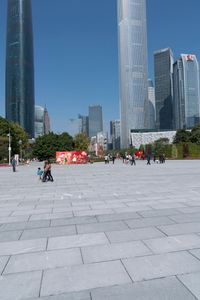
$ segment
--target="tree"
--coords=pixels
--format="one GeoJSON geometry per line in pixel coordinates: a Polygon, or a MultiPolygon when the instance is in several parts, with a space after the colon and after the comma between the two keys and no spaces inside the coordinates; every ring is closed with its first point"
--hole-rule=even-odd
{"type": "Polygon", "coordinates": [[[194,144],[200,145],[200,124],[197,124],[191,131],[190,138],[190,140],[192,143],[196,143],[194,144]]]}
{"type": "Polygon", "coordinates": [[[190,142],[191,134],[190,132],[184,129],[179,129],[181,130],[177,130],[176,134],[173,141],[174,144],[185,143],[190,142]]]}
{"type": "Polygon", "coordinates": [[[40,160],[55,158],[57,150],[58,151],[69,151],[73,150],[74,142],[73,144],[73,139],[68,133],[56,134],[55,134],[52,132],[48,134],[37,138],[34,145],[33,150],[33,156],[39,159],[40,160]]]}
{"type": "Polygon", "coordinates": [[[154,142],[155,144],[168,145],[169,143],[169,139],[167,138],[160,138],[154,142]]]}
{"type": "Polygon", "coordinates": [[[87,151],[90,143],[89,139],[84,133],[81,133],[77,134],[74,138],[74,144],[75,150],[86,151],[87,151]]]}
{"type": "Polygon", "coordinates": [[[11,138],[11,143],[12,155],[21,153],[20,152],[20,148],[21,146],[23,150],[24,149],[27,147],[28,141],[28,136],[27,134],[22,127],[18,124],[7,120],[1,117],[0,118],[0,136],[3,137],[8,137],[9,132],[10,132],[11,138]],[[21,141],[21,145],[20,146],[19,141],[21,141]]]}

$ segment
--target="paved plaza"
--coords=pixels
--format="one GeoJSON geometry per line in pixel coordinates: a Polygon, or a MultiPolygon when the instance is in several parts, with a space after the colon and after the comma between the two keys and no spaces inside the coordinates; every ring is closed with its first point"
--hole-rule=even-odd
{"type": "Polygon", "coordinates": [[[136,167],[120,163],[106,165],[102,163],[74,166],[53,166],[54,182],[41,183],[36,176],[37,168],[40,164],[19,167],[14,174],[10,168],[0,167],[0,300],[143,300],[189,300],[200,299],[200,161],[168,161],[164,164],[153,164],[148,167],[144,161],[138,161],[136,167]]]}

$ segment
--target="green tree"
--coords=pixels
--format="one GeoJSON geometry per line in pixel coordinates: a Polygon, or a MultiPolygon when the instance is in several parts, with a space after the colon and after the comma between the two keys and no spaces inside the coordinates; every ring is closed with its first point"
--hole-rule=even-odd
{"type": "Polygon", "coordinates": [[[184,129],[179,129],[181,130],[177,130],[176,134],[173,141],[174,144],[185,143],[190,142],[191,137],[191,133],[188,131],[184,129]]]}
{"type": "Polygon", "coordinates": [[[34,145],[33,150],[33,156],[39,159],[39,160],[52,159],[50,158],[55,159],[56,153],[58,151],[69,151],[73,150],[74,146],[73,139],[68,133],[56,134],[52,132],[48,134],[37,138],[34,145]]]}
{"type": "Polygon", "coordinates": [[[9,131],[11,136],[11,141],[12,155],[21,153],[20,152],[20,147],[22,147],[22,149],[26,149],[28,142],[28,136],[26,132],[24,130],[19,124],[12,122],[9,121],[1,117],[0,118],[0,136],[4,137],[8,137],[9,131]],[[21,141],[22,142],[20,146],[19,141],[21,141]]]}
{"type": "Polygon", "coordinates": [[[77,134],[74,138],[74,144],[75,150],[82,150],[87,151],[90,143],[89,139],[84,133],[81,133],[77,134]]]}
{"type": "Polygon", "coordinates": [[[200,145],[200,124],[197,124],[191,131],[190,138],[190,140],[192,143],[196,143],[194,144],[200,145]]]}

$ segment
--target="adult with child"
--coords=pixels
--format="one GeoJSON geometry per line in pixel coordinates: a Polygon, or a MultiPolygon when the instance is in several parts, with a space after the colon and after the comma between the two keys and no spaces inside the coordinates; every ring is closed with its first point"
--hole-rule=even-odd
{"type": "Polygon", "coordinates": [[[51,164],[49,160],[47,160],[46,162],[45,160],[44,167],[44,171],[43,180],[41,181],[45,182],[48,181],[52,181],[52,182],[54,181],[51,173],[51,164]]]}

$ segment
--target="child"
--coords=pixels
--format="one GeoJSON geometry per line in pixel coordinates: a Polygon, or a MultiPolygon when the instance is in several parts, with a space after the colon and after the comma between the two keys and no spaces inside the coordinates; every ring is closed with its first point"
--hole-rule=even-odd
{"type": "Polygon", "coordinates": [[[37,171],[37,175],[38,175],[40,181],[42,178],[43,172],[40,167],[39,167],[37,171]]]}

